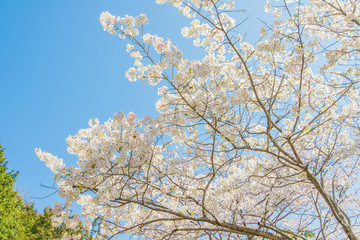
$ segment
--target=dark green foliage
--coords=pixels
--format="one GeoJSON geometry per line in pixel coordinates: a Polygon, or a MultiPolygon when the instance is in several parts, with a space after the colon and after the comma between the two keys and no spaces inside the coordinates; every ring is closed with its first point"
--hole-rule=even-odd
{"type": "Polygon", "coordinates": [[[12,171],[7,173],[7,162],[4,156],[4,150],[0,145],[0,239],[23,239],[24,234],[25,230],[21,223],[22,200],[18,193],[14,191],[13,186],[15,182],[16,177],[18,173],[12,171]]]}
{"type": "MultiPolygon", "coordinates": [[[[4,150],[0,144],[0,172],[3,173],[1,172],[6,172],[7,170],[7,166],[8,162],[4,156],[4,150]]],[[[7,173],[7,174],[11,176],[14,181],[15,181],[17,176],[19,173],[17,170],[16,172],[13,170],[7,173]]]]}
{"type": "Polygon", "coordinates": [[[64,233],[75,234],[81,234],[81,239],[91,239],[89,232],[84,230],[81,222],[75,230],[67,229],[63,223],[58,227],[53,227],[51,224],[51,217],[53,214],[52,209],[48,207],[42,213],[38,213],[34,208],[34,204],[24,201],[18,193],[18,192],[14,190],[14,185],[18,172],[8,171],[7,161],[4,155],[4,149],[0,146],[0,240],[33,240],[56,239],[60,239],[64,233]]]}
{"type": "Polygon", "coordinates": [[[81,239],[88,239],[88,232],[84,230],[81,224],[74,230],[70,229],[66,229],[65,225],[63,224],[58,227],[53,227],[51,224],[52,209],[48,207],[44,209],[43,214],[39,213],[34,209],[34,205],[29,203],[25,203],[23,210],[22,223],[25,228],[25,239],[32,239],[36,240],[49,239],[60,239],[63,234],[67,232],[67,233],[72,234],[79,234],[82,236],[81,239]]]}

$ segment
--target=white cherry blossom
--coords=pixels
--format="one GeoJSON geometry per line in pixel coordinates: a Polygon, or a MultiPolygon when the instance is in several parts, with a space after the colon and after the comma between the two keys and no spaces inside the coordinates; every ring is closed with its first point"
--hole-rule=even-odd
{"type": "MultiPolygon", "coordinates": [[[[360,231],[358,220],[360,216],[359,198],[360,142],[359,50],[360,5],[359,1],[331,0],[301,0],[266,1],[264,11],[275,19],[260,28],[259,42],[252,42],[239,34],[245,26],[234,21],[245,12],[231,0],[155,0],[159,4],[169,3],[192,21],[180,31],[183,37],[193,39],[194,46],[202,49],[204,54],[199,60],[189,60],[172,41],[146,32],[147,15],[118,17],[104,11],[99,19],[103,29],[128,41],[127,51],[135,62],[126,73],[126,78],[152,85],[160,84],[158,91],[159,97],[155,107],[159,114],[157,118],[144,117],[140,119],[133,113],[119,113],[104,124],[95,119],[89,120],[89,128],[80,130],[77,135],[67,137],[68,152],[78,156],[77,166],[67,166],[58,158],[40,149],[36,150],[37,155],[54,173],[60,196],[66,199],[65,206],[57,203],[54,208],[53,224],[58,226],[63,222],[73,229],[81,216],[89,230],[95,218],[101,218],[101,233],[114,238],[123,232],[148,239],[359,239],[360,231]],[[80,215],[70,215],[70,209],[73,202],[82,206],[80,215]]],[[[64,236],[65,240],[78,236],[64,236]]]]}

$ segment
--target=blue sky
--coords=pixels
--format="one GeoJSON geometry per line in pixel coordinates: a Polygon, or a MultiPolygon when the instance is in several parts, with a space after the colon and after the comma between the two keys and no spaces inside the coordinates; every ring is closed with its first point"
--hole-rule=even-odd
{"type": "Polygon", "coordinates": [[[33,150],[38,147],[65,159],[77,160],[67,154],[65,140],[67,136],[76,134],[78,129],[87,127],[88,120],[93,117],[98,118],[102,122],[113,116],[114,112],[122,111],[127,112],[133,111],[140,115],[148,114],[156,115],[154,108],[158,89],[139,83],[128,82],[124,73],[132,65],[132,60],[125,51],[126,42],[103,31],[99,21],[100,14],[105,10],[117,15],[147,13],[152,23],[148,28],[151,32],[156,28],[158,34],[167,37],[180,35],[182,17],[174,18],[175,9],[165,5],[159,6],[154,1],[148,0],[118,1],[120,0],[34,1],[0,0],[2,34],[0,40],[1,47],[0,60],[1,101],[2,105],[0,131],[0,142],[6,150],[5,154],[9,162],[10,169],[20,170],[20,174],[17,180],[16,187],[25,198],[35,201],[35,206],[40,210],[48,204],[52,205],[56,198],[30,199],[30,197],[41,197],[51,194],[50,190],[40,187],[40,183],[52,186],[52,175],[43,162],[39,161],[33,150]],[[172,21],[163,21],[159,14],[172,21]],[[171,22],[175,24],[177,31],[172,27],[171,22]]]}
{"type": "MultiPolygon", "coordinates": [[[[35,202],[35,207],[40,211],[48,205],[52,206],[60,198],[55,195],[41,200],[32,197],[43,197],[51,193],[51,190],[41,187],[40,184],[49,185],[53,184],[51,171],[35,156],[34,149],[38,147],[64,159],[66,163],[74,164],[77,158],[67,154],[66,137],[77,133],[79,129],[87,127],[88,120],[93,117],[98,118],[102,123],[113,116],[114,112],[124,111],[126,113],[132,111],[141,116],[146,114],[156,116],[154,104],[157,98],[157,89],[139,82],[135,83],[128,82],[125,78],[125,72],[132,64],[132,60],[125,51],[126,42],[103,31],[99,21],[100,14],[104,11],[121,16],[126,14],[135,15],[146,13],[150,21],[147,30],[151,33],[173,40],[189,58],[201,57],[201,52],[191,47],[192,40],[180,38],[180,29],[189,21],[178,14],[176,10],[168,5],[157,5],[154,0],[133,0],[129,1],[113,0],[39,0],[35,1],[7,0],[0,0],[0,23],[1,27],[0,44],[0,100],[2,105],[0,123],[0,143],[5,149],[5,155],[9,163],[9,168],[20,171],[15,188],[28,200],[35,202]]],[[[245,24],[243,30],[253,31],[258,22],[256,16],[263,13],[264,0],[257,1],[238,1],[238,8],[252,8],[258,10],[245,24]]]]}

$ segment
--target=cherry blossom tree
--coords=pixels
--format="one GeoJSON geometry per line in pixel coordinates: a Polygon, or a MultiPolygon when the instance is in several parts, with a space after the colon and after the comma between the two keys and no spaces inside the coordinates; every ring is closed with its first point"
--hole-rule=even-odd
{"type": "Polygon", "coordinates": [[[232,0],[155,0],[160,4],[169,3],[185,16],[191,19],[191,25],[182,29],[182,36],[193,39],[194,46],[204,51],[204,57],[199,60],[187,60],[179,48],[170,41],[146,32],[147,15],[118,17],[106,12],[102,13],[100,21],[105,31],[128,41],[127,49],[135,64],[125,73],[128,79],[158,86],[159,99],[155,105],[160,116],[154,118],[146,117],[138,119],[134,113],[119,113],[101,125],[97,119],[90,120],[88,129],[81,129],[78,134],[67,138],[68,152],[78,156],[77,166],[66,167],[60,159],[38,148],[35,152],[55,174],[60,196],[66,199],[65,205],[55,204],[53,221],[55,225],[65,222],[67,226],[76,228],[80,215],[71,216],[70,206],[75,203],[82,205],[81,214],[89,231],[94,219],[101,219],[101,234],[115,239],[122,232],[148,239],[359,239],[360,231],[359,168],[360,141],[359,106],[360,3],[356,0],[289,0],[266,2],[265,11],[273,17],[273,22],[265,22],[260,31],[260,40],[255,43],[248,42],[238,32],[247,26],[235,22],[242,13],[232,0]]]}

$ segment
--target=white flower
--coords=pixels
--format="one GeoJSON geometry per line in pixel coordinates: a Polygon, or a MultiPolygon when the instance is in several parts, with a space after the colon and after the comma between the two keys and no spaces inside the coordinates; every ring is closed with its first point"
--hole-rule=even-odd
{"type": "Polygon", "coordinates": [[[269,0],[267,0],[265,7],[264,5],[265,12],[269,13],[270,11],[271,13],[271,4],[269,0]]]}

